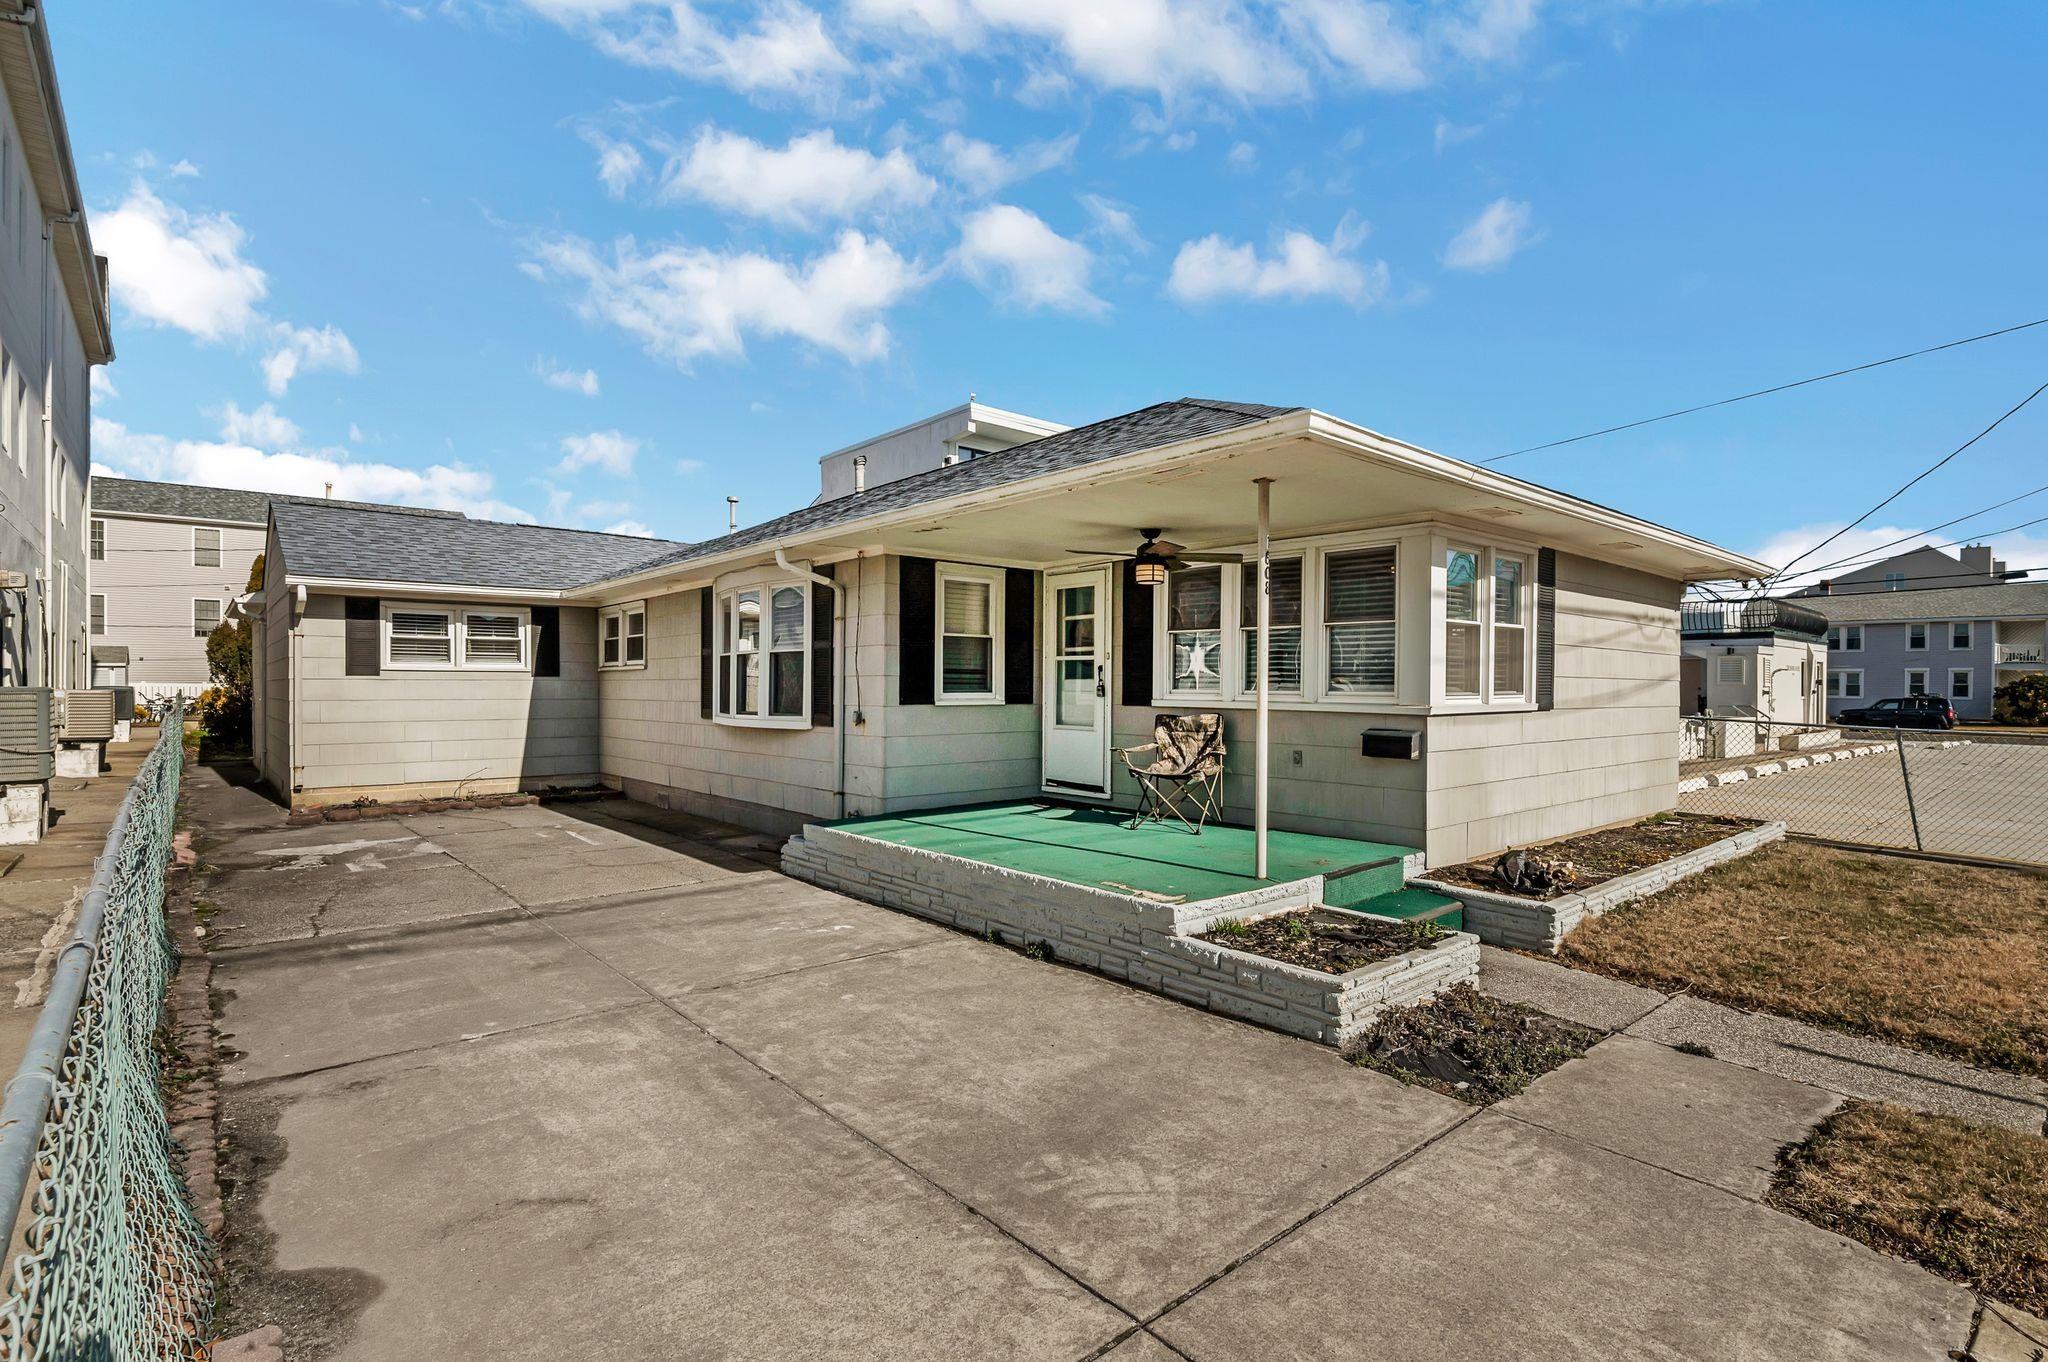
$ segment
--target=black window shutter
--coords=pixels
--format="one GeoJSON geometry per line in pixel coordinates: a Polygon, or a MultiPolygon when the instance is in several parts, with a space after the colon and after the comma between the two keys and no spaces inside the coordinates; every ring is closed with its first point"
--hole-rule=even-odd
{"type": "Polygon", "coordinates": [[[935,561],[927,559],[905,557],[899,560],[899,704],[931,704],[935,702],[935,654],[936,608],[935,561]]]}
{"type": "Polygon", "coordinates": [[[560,608],[551,606],[535,606],[531,610],[532,623],[536,633],[534,657],[534,676],[539,677],[560,677],[561,671],[560,608]]]}
{"type": "Polygon", "coordinates": [[[1004,700],[1006,704],[1031,704],[1034,695],[1036,620],[1036,572],[1022,569],[1007,569],[1005,579],[1004,614],[1004,700]]]}
{"type": "Polygon", "coordinates": [[[379,598],[351,597],[344,600],[345,642],[345,676],[378,676],[381,670],[381,624],[379,598]]]}
{"type": "Polygon", "coordinates": [[[1136,582],[1134,561],[1126,560],[1122,566],[1121,615],[1122,662],[1121,695],[1123,704],[1142,707],[1150,706],[1153,699],[1153,617],[1155,588],[1141,586],[1136,582]]]}
{"type": "Polygon", "coordinates": [[[709,721],[713,714],[715,655],[714,651],[715,605],[714,592],[708,587],[700,590],[700,717],[709,721]]]}
{"type": "Polygon", "coordinates": [[[1556,550],[1544,547],[1538,552],[1537,567],[1535,694],[1538,710],[1554,709],[1554,658],[1556,607],[1556,550]]]}
{"type": "MultiPolygon", "coordinates": [[[[834,723],[835,696],[834,692],[835,664],[834,611],[836,590],[813,583],[811,590],[811,720],[814,726],[831,727],[834,723]]],[[[833,566],[813,567],[820,576],[835,576],[833,566]]]]}

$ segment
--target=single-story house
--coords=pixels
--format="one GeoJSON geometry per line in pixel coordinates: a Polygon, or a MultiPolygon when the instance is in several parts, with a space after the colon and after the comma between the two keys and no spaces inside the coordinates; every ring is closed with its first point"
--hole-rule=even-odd
{"type": "Polygon", "coordinates": [[[1681,704],[1683,714],[1757,718],[1784,725],[1824,724],[1827,719],[1828,619],[1801,601],[1762,599],[1744,602],[1689,601],[1681,611],[1681,704]]]}
{"type": "Polygon", "coordinates": [[[883,478],[861,475],[795,512],[695,545],[310,504],[273,504],[258,622],[260,764],[268,780],[295,802],[323,803],[600,781],[641,799],[783,833],[810,822],[1006,800],[1130,801],[1112,749],[1147,742],[1157,713],[1220,712],[1228,738],[1225,816],[1248,822],[1253,798],[1254,563],[1260,483],[1270,492],[1270,810],[1274,828],[1416,848],[1433,864],[1672,808],[1679,774],[1679,605],[1687,582],[1767,575],[1765,564],[1618,511],[1413,446],[1309,408],[1181,399],[1035,438],[1012,421],[1006,445],[883,478]]]}

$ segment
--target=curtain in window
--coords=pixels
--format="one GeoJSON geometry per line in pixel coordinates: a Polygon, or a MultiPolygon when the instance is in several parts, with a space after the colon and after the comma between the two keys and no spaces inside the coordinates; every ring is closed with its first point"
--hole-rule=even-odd
{"type": "Polygon", "coordinates": [[[1392,692],[1395,686],[1396,601],[1395,550],[1390,546],[1330,555],[1325,561],[1326,573],[1324,614],[1328,648],[1328,687],[1333,692],[1392,692]]]}

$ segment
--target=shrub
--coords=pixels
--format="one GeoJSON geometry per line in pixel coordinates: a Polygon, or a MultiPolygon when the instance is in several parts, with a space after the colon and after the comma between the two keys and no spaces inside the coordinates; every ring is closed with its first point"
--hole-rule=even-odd
{"type": "Polygon", "coordinates": [[[1997,686],[1994,692],[1993,716],[1997,722],[2020,725],[2048,725],[2048,673],[2023,673],[1997,686]]]}

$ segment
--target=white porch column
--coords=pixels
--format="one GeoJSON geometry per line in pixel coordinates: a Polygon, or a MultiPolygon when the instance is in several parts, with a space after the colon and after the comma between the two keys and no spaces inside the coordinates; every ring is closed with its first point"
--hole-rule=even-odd
{"type": "Polygon", "coordinates": [[[1255,651],[1257,681],[1255,737],[1255,811],[1256,877],[1262,880],[1267,878],[1268,868],[1270,680],[1269,676],[1270,582],[1270,478],[1254,479],[1257,490],[1257,620],[1255,651]]]}

